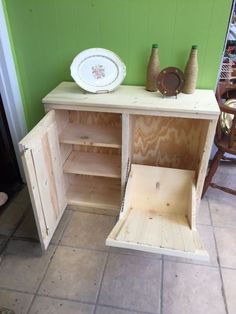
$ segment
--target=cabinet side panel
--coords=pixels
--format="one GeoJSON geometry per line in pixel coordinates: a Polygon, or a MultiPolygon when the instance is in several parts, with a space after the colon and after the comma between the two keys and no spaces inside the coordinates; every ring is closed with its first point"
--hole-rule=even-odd
{"type": "Polygon", "coordinates": [[[206,121],[202,128],[201,144],[201,148],[199,151],[199,161],[198,172],[196,190],[196,197],[197,203],[196,207],[198,208],[199,203],[201,198],[202,190],[207,170],[208,164],[209,159],[212,147],[214,137],[217,123],[217,120],[209,120],[211,121],[206,121]]]}
{"type": "Polygon", "coordinates": [[[198,154],[200,143],[202,125],[201,120],[170,117],[158,117],[150,116],[134,115],[132,118],[133,122],[132,131],[132,162],[139,164],[184,169],[191,170],[195,170],[199,163],[198,154]]]}

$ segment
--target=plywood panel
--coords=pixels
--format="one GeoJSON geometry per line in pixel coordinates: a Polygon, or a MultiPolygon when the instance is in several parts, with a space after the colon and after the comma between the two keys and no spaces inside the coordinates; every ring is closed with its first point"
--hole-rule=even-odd
{"type": "Polygon", "coordinates": [[[72,123],[77,123],[91,125],[100,125],[104,126],[121,127],[121,115],[119,114],[110,113],[98,112],[75,111],[74,111],[69,111],[69,122],[72,123]]]}
{"type": "Polygon", "coordinates": [[[134,115],[133,118],[132,143],[133,143],[132,150],[132,162],[140,164],[165,166],[166,167],[195,170],[199,162],[198,155],[202,130],[202,120],[178,118],[159,117],[147,116],[140,116],[134,115]]]}

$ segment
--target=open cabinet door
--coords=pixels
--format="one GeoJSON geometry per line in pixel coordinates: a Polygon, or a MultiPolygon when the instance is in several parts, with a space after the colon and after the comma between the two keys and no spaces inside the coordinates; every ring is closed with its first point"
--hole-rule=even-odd
{"type": "Polygon", "coordinates": [[[67,204],[67,200],[63,174],[63,168],[61,163],[59,142],[54,110],[48,112],[46,116],[33,128],[19,144],[21,154],[28,187],[33,209],[38,232],[42,248],[46,250],[57,226],[65,209],[67,204]]]}
{"type": "Polygon", "coordinates": [[[195,213],[195,198],[194,171],[168,168],[138,165],[133,164],[130,171],[124,201],[124,206],[119,219],[106,241],[106,245],[137,250],[168,255],[195,259],[208,260],[209,256],[202,243],[196,229],[191,226],[195,213]]]}

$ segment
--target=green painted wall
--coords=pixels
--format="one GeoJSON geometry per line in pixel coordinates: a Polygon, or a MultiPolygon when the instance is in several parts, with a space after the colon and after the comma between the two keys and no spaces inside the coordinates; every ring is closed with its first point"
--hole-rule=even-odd
{"type": "Polygon", "coordinates": [[[69,67],[76,54],[85,49],[93,47],[103,47],[114,51],[122,58],[127,67],[127,74],[124,84],[141,85],[145,84],[145,76],[146,66],[150,51],[151,44],[155,42],[159,43],[161,67],[176,66],[183,69],[192,44],[197,44],[199,48],[199,71],[198,88],[214,88],[216,81],[219,66],[231,7],[232,0],[95,0],[6,0],[4,1],[22,94],[28,127],[32,128],[43,115],[43,107],[40,100],[62,80],[72,80],[69,71],[69,67]]]}

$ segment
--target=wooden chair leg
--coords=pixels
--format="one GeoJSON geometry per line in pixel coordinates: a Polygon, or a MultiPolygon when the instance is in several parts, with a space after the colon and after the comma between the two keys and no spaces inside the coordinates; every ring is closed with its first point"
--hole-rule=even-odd
{"type": "Polygon", "coordinates": [[[218,150],[215,155],[210,166],[207,176],[206,176],[204,184],[202,193],[202,197],[204,196],[211,182],[212,178],[214,175],[218,167],[220,161],[224,154],[225,153],[219,150],[218,150]]]}

